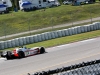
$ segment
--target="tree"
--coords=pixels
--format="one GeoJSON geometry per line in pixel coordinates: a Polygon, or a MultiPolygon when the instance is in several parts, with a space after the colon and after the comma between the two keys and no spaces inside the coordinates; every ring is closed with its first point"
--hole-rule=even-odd
{"type": "Polygon", "coordinates": [[[16,8],[19,9],[19,0],[11,0],[12,4],[12,9],[16,8]]]}
{"type": "Polygon", "coordinates": [[[63,4],[61,3],[65,0],[58,0],[60,4],[63,4]]]}

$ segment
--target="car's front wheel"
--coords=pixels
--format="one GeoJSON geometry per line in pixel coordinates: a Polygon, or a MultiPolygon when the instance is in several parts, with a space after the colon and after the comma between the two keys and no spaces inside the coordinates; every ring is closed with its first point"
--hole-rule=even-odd
{"type": "Polygon", "coordinates": [[[45,53],[45,49],[46,48],[42,47],[40,49],[40,54],[45,53]]]}
{"type": "Polygon", "coordinates": [[[11,51],[7,51],[7,55],[6,56],[7,60],[13,59],[12,58],[11,53],[12,55],[11,51]]]}

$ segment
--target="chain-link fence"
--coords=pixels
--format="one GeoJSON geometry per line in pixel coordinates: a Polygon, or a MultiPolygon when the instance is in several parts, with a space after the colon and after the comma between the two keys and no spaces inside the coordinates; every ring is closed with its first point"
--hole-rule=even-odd
{"type": "Polygon", "coordinates": [[[28,73],[28,75],[100,75],[100,60],[94,60],[96,61],[85,62],[78,64],[65,67],[59,68],[52,70],[45,71],[39,72],[37,72],[33,74],[28,73]]]}
{"type": "MultiPolygon", "coordinates": [[[[100,63],[98,64],[92,65],[80,68],[73,70],[67,72],[59,73],[59,75],[100,75],[100,63]]],[[[56,75],[58,75],[57,73],[56,75]]]]}
{"type": "MultiPolygon", "coordinates": [[[[66,8],[64,7],[65,9],[61,10],[63,11],[63,15],[61,14],[62,12],[57,12],[57,10],[55,10],[56,8],[52,8],[52,11],[56,13],[53,13],[49,11],[46,11],[49,9],[42,10],[44,9],[38,10],[37,9],[36,13],[32,12],[27,12],[11,13],[7,14],[7,16],[0,15],[0,37],[2,39],[1,37],[4,36],[3,38],[4,38],[3,40],[7,39],[7,36],[13,34],[17,34],[23,32],[28,32],[26,33],[22,33],[24,34],[15,35],[18,36],[23,35],[23,36],[27,34],[27,35],[31,35],[33,34],[32,30],[36,31],[38,28],[38,30],[44,28],[46,29],[46,31],[52,30],[56,30],[54,28],[64,27],[68,26],[81,25],[79,24],[83,25],[81,24],[92,23],[94,21],[100,21],[100,18],[95,18],[98,17],[99,17],[100,13],[100,4],[94,5],[95,7],[90,8],[92,7],[83,5],[81,6],[75,6],[77,9],[69,9],[70,7],[68,9],[66,4],[66,8]],[[2,18],[7,18],[3,20],[2,18]],[[25,13],[26,13],[28,14],[25,15],[25,13]],[[47,29],[45,28],[50,27],[47,29]],[[59,27],[54,27],[57,26],[59,27]],[[23,15],[24,14],[24,17],[23,15]],[[89,20],[86,20],[87,19],[89,20]]],[[[61,7],[56,7],[58,8],[62,8],[64,6],[59,6],[61,7]]],[[[74,6],[70,6],[73,8],[74,6]]]]}

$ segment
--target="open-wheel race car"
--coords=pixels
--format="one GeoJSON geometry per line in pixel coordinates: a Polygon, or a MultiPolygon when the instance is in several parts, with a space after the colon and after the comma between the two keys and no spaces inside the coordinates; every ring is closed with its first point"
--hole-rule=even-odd
{"type": "Polygon", "coordinates": [[[21,46],[23,47],[16,48],[12,51],[10,50],[4,51],[1,53],[1,57],[7,58],[7,60],[19,58],[22,58],[34,55],[45,53],[45,48],[44,47],[40,47],[28,48],[25,46],[21,46]]]}

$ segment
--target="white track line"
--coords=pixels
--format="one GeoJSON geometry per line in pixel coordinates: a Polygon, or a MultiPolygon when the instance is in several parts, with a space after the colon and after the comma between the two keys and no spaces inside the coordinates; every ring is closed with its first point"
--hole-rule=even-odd
{"type": "MultiPolygon", "coordinates": [[[[81,41],[68,44],[57,46],[48,48],[46,49],[49,50],[51,48],[56,48],[59,47],[58,48],[71,45],[72,44],[80,43],[85,42],[87,42],[95,40],[100,39],[100,37],[95,38],[91,39],[81,41]]],[[[7,59],[5,58],[0,58],[0,61],[3,60],[7,59]]],[[[50,50],[50,52],[51,52],[51,51],[50,50]]]]}
{"type": "Polygon", "coordinates": [[[57,48],[68,47],[72,45],[72,44],[75,45],[81,43],[90,42],[95,40],[100,39],[100,37],[98,38],[99,37],[95,38],[94,38],[81,41],[71,43],[62,45],[52,47],[48,48],[47,49],[48,52],[56,51],[58,51],[54,49],[57,48]],[[53,48],[52,50],[50,49],[53,48]]]}

